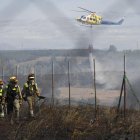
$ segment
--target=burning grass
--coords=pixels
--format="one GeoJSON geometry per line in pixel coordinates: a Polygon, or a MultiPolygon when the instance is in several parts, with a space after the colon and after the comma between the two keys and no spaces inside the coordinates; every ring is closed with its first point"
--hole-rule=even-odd
{"type": "Polygon", "coordinates": [[[20,123],[12,125],[5,120],[8,118],[4,118],[4,121],[1,122],[0,129],[2,133],[0,135],[1,139],[18,140],[41,140],[39,139],[50,140],[78,140],[118,140],[121,138],[131,138],[140,139],[140,122],[139,115],[140,115],[139,111],[131,107],[131,108],[127,109],[127,117],[124,123],[123,116],[123,109],[120,110],[120,112],[117,122],[116,119],[116,112],[117,108],[116,106],[112,107],[106,107],[100,106],[100,109],[98,110],[97,121],[95,118],[95,108],[91,105],[85,105],[87,106],[80,105],[76,106],[72,106],[70,110],[68,105],[56,106],[53,108],[45,104],[41,105],[41,112],[37,106],[35,108],[35,119],[27,118],[27,109],[28,109],[25,103],[21,108],[20,119],[20,123]]]}

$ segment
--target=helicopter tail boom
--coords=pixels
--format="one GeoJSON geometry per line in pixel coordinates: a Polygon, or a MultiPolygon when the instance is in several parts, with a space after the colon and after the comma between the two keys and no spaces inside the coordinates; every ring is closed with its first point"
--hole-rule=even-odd
{"type": "Polygon", "coordinates": [[[110,25],[121,25],[123,23],[124,19],[125,15],[123,18],[123,19],[122,19],[118,22],[105,21],[104,22],[102,19],[101,24],[110,25]]]}

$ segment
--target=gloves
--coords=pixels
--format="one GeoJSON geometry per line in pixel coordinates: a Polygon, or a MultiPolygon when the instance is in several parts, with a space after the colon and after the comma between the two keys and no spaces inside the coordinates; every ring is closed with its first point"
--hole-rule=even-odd
{"type": "Polygon", "coordinates": [[[38,99],[41,100],[40,96],[38,96],[38,99]]]}
{"type": "Polygon", "coordinates": [[[5,104],[5,102],[6,101],[2,100],[2,104],[5,104]]]}
{"type": "Polygon", "coordinates": [[[22,99],[21,98],[19,102],[21,106],[22,103],[22,99]]]}
{"type": "Polygon", "coordinates": [[[36,94],[40,101],[40,93],[38,91],[36,94]]]}
{"type": "Polygon", "coordinates": [[[40,94],[38,91],[36,94],[39,98],[40,94]]]}

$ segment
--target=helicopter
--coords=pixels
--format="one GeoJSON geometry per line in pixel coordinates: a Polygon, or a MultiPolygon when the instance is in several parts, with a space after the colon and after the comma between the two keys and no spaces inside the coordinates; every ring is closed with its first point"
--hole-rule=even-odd
{"type": "Polygon", "coordinates": [[[123,18],[123,19],[122,19],[118,22],[106,21],[102,20],[102,17],[95,15],[97,14],[94,14],[98,12],[93,12],[83,8],[79,7],[77,7],[83,10],[85,11],[76,11],[79,12],[88,12],[92,13],[88,15],[87,16],[83,15],[80,17],[75,19],[79,22],[83,24],[79,24],[82,26],[91,27],[92,29],[92,25],[121,25],[123,23],[124,19],[125,15],[123,18]],[[86,26],[87,25],[89,26],[86,26]]]}

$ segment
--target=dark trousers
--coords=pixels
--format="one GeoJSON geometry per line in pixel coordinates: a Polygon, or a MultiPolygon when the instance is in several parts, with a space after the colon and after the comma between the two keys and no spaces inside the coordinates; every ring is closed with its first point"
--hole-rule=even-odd
{"type": "Polygon", "coordinates": [[[9,115],[13,113],[13,103],[9,103],[8,105],[7,103],[7,114],[9,115]]]}
{"type": "Polygon", "coordinates": [[[19,111],[20,107],[19,100],[16,99],[15,98],[13,102],[8,102],[7,107],[7,113],[10,119],[12,117],[14,109],[13,111],[13,107],[15,110],[15,116],[16,118],[19,117],[19,111]]]}

